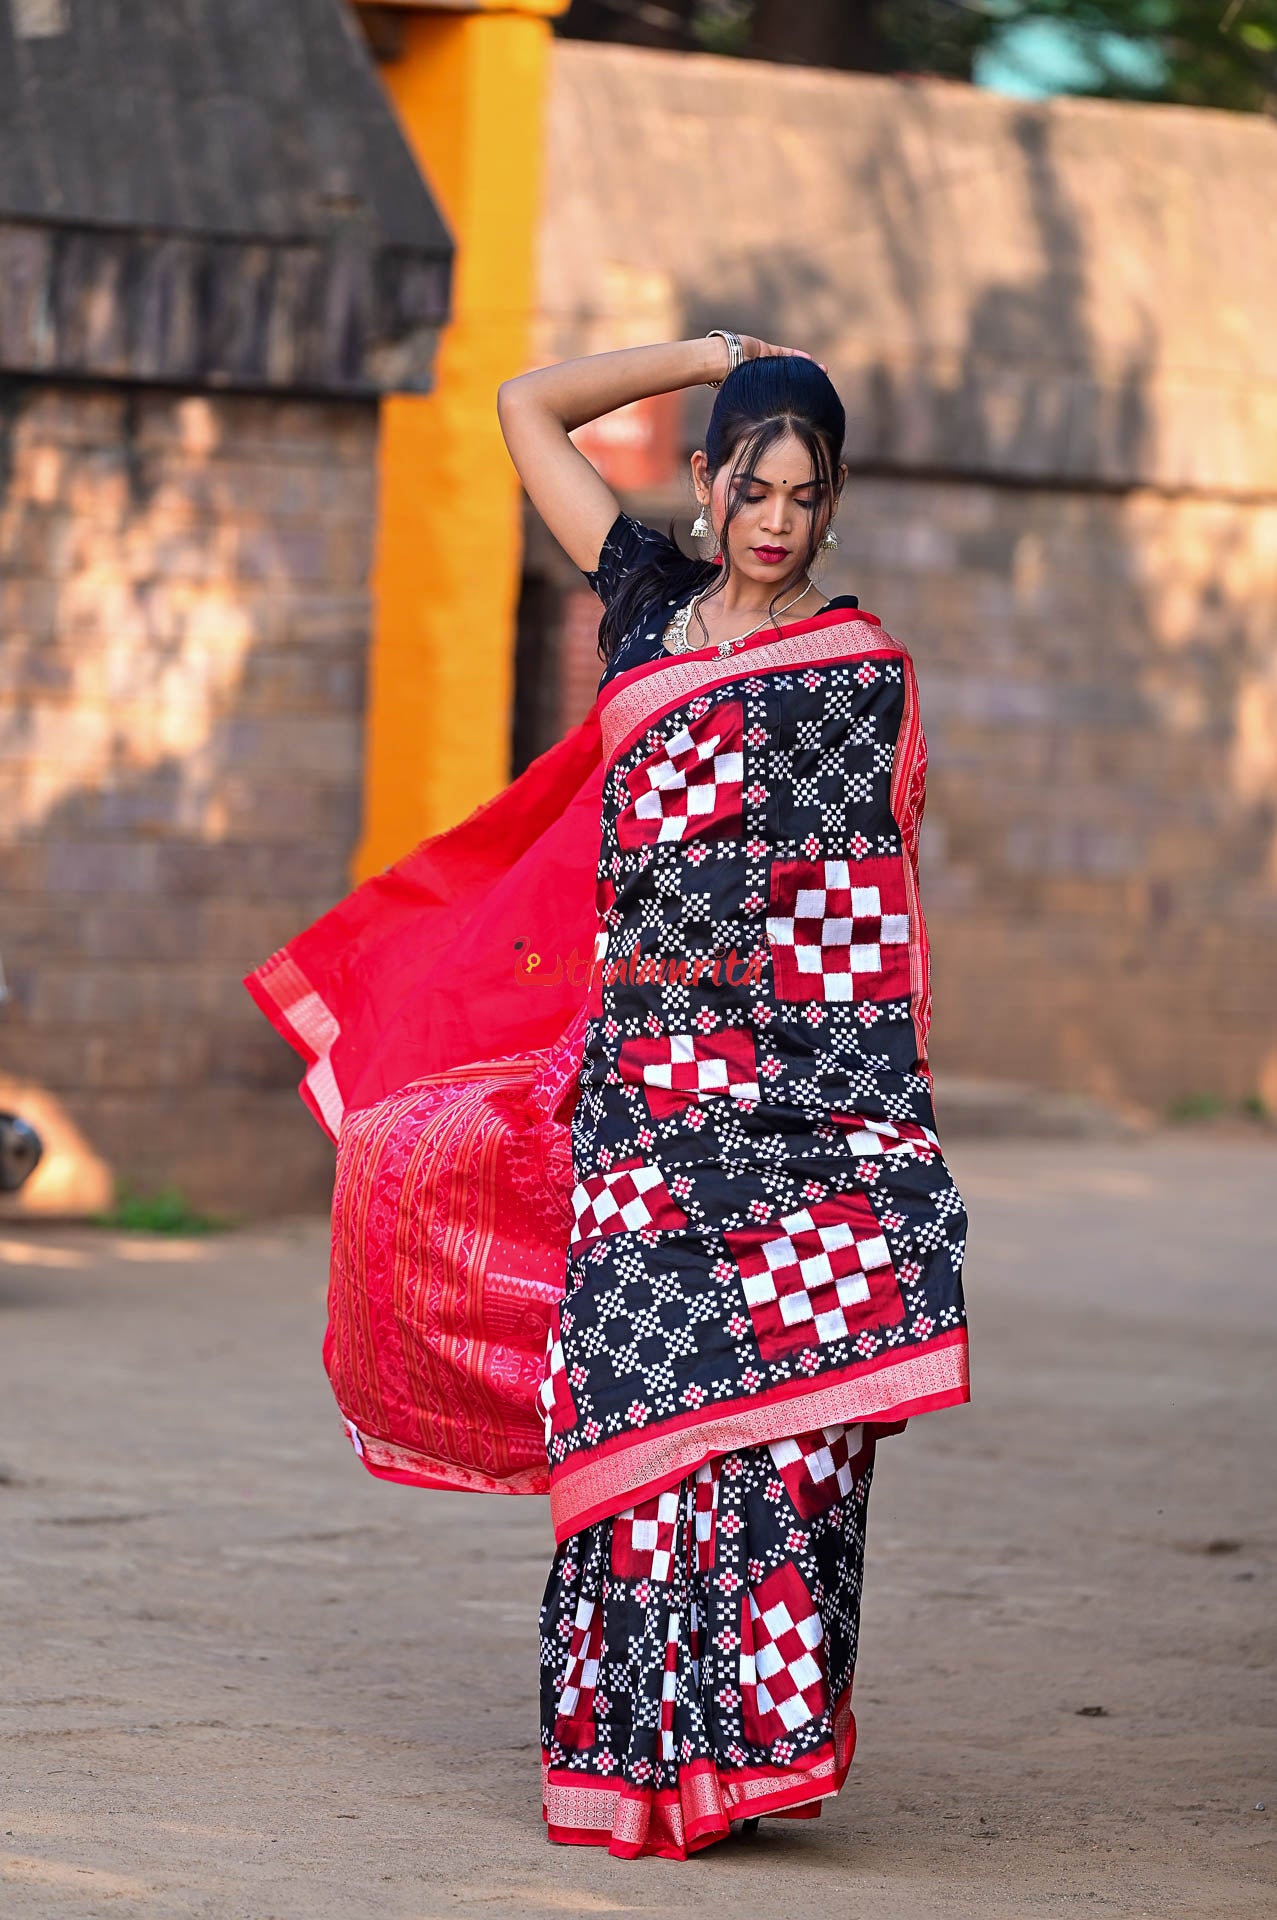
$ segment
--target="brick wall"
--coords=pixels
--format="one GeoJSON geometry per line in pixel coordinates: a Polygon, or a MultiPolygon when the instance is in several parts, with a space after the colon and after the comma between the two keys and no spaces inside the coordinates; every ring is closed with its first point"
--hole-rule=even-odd
{"type": "Polygon", "coordinates": [[[191,397],[121,389],[13,383],[5,392],[0,423],[0,946],[10,998],[0,1010],[0,1101],[27,1113],[55,1148],[23,1197],[34,1209],[100,1204],[118,1177],[144,1190],[174,1181],[194,1203],[248,1211],[323,1203],[331,1177],[331,1150],[295,1096],[298,1064],[243,993],[240,975],[346,891],[361,798],[362,724],[377,417],[373,403],[191,397]]]}
{"type": "Polygon", "coordinates": [[[861,479],[851,485],[840,520],[843,580],[912,648],[932,757],[922,879],[934,950],[937,1068],[1162,1104],[1203,1091],[1236,1101],[1261,1092],[1276,1111],[1277,793],[1277,504],[1158,493],[1067,492],[953,482],[861,479]]]}
{"type": "MultiPolygon", "coordinates": [[[[557,49],[542,240],[541,355],[549,359],[729,324],[814,351],[847,401],[849,478],[830,589],[854,591],[915,654],[932,754],[923,893],[934,938],[935,1062],[944,1071],[1138,1100],[1154,1106],[1198,1093],[1277,1104],[1277,336],[1277,232],[1265,208],[1277,129],[1260,117],[1072,99],[1026,104],[963,87],[563,42],[557,49]],[[785,209],[781,236],[759,246],[758,206],[785,209]]],[[[691,490],[685,478],[625,502],[652,525],[690,518],[691,490]]],[[[583,656],[560,680],[568,708],[599,669],[580,615],[560,632],[583,656]]],[[[711,394],[686,394],[682,450],[701,445],[711,394]]],[[[529,548],[548,577],[544,535],[529,548]]]]}

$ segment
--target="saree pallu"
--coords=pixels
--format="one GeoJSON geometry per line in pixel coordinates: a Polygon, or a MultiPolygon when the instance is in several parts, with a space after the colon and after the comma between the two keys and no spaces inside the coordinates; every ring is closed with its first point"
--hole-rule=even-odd
{"type": "Polygon", "coordinates": [[[960,1280],[967,1215],[938,1148],[926,1051],[929,1004],[928,952],[915,871],[926,762],[911,661],[871,617],[837,614],[746,645],[736,654],[661,661],[618,677],[599,704],[604,772],[596,906],[598,930],[571,1138],[575,1181],[563,1301],[552,1310],[542,1405],[546,1419],[552,1512],[558,1540],[674,1483],[715,1455],[836,1424],[889,1423],[967,1398],[966,1334],[960,1280]]]}

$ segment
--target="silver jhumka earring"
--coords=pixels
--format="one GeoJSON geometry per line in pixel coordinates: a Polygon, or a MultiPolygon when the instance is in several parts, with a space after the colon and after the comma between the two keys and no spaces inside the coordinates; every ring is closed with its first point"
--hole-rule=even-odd
{"type": "Polygon", "coordinates": [[[818,551],[822,553],[831,553],[837,550],[839,542],[836,532],[831,522],[819,544],[818,551]]]}
{"type": "Polygon", "coordinates": [[[712,560],[720,553],[719,543],[708,515],[707,507],[702,504],[697,518],[691,526],[691,535],[700,547],[703,557],[712,560]]]}

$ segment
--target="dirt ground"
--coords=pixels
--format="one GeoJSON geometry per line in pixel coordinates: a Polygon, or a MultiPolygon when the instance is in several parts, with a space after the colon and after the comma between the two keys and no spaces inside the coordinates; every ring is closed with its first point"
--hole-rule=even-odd
{"type": "Polygon", "coordinates": [[[1274,1733],[1277,1149],[1259,1138],[1174,1134],[1131,1144],[972,1144],[952,1157],[973,1218],[968,1264],[975,1404],[925,1418],[882,1446],[872,1498],[853,1778],[817,1824],[765,1823],[756,1843],[729,1842],[684,1865],[547,1846],[539,1818],[535,1617],[551,1544],[544,1502],[411,1492],[365,1476],[345,1441],[319,1364],[326,1254],[324,1223],[307,1221],[192,1243],[54,1229],[0,1229],[0,1725],[0,1912],[6,1920],[210,1916],[214,1920],[430,1920],[439,1915],[749,1914],[763,1920],[1020,1920],[1086,1914],[1239,1920],[1277,1913],[1277,1739],[1274,1733]]]}

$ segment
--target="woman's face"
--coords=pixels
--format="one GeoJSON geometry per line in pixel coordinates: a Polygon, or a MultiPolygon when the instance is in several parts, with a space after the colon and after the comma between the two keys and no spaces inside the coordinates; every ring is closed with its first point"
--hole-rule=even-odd
{"type": "Polygon", "coordinates": [[[807,449],[794,434],[788,432],[762,452],[752,470],[734,470],[731,459],[710,479],[703,451],[693,455],[692,470],[698,499],[708,507],[708,515],[721,547],[727,515],[735,494],[735,512],[726,536],[732,572],[776,591],[800,574],[808,551],[820,540],[831,517],[830,504],[820,485],[807,449]]]}

